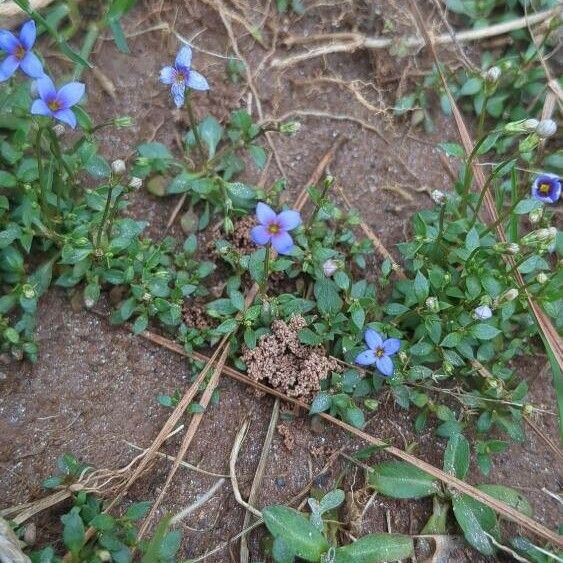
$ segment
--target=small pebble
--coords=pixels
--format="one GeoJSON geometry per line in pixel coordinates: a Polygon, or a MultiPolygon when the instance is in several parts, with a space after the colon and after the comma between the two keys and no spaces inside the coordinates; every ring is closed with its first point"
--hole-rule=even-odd
{"type": "Polygon", "coordinates": [[[279,488],[281,488],[285,487],[286,483],[285,479],[280,477],[279,477],[275,479],[275,485],[279,488]]]}

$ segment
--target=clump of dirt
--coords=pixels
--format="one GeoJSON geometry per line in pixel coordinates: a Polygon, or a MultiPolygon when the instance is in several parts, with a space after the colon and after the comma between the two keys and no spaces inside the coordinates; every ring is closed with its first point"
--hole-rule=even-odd
{"type": "Polygon", "coordinates": [[[185,301],[182,310],[183,320],[187,327],[202,330],[206,330],[214,328],[216,325],[208,314],[203,304],[191,301],[185,301]]]}
{"type": "Polygon", "coordinates": [[[272,323],[272,334],[261,338],[255,349],[244,349],[242,357],[248,368],[248,375],[256,381],[265,380],[273,387],[281,390],[289,396],[298,398],[308,403],[320,389],[320,382],[328,377],[331,372],[340,372],[341,368],[336,360],[327,357],[322,347],[312,347],[300,343],[298,336],[299,330],[305,327],[307,323],[303,317],[297,315],[292,317],[288,323],[278,319],[272,323]]]}
{"type": "Polygon", "coordinates": [[[283,424],[277,425],[277,430],[280,435],[283,439],[283,444],[287,451],[293,451],[295,444],[295,437],[291,429],[287,425],[283,424]]]}
{"type": "Polygon", "coordinates": [[[241,254],[250,254],[257,249],[256,245],[252,240],[250,234],[251,229],[256,225],[256,221],[252,214],[238,219],[234,223],[234,227],[232,232],[228,234],[224,233],[221,222],[213,227],[207,249],[216,254],[215,241],[221,239],[226,239],[233,247],[233,249],[241,254]]]}

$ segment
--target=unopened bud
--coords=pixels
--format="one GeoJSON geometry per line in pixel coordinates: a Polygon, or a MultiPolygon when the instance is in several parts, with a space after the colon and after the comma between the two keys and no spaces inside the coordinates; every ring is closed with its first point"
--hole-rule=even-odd
{"type": "Polygon", "coordinates": [[[543,208],[541,207],[539,208],[534,209],[529,213],[528,217],[531,224],[535,224],[539,223],[543,215],[543,208]]]}
{"type": "Polygon", "coordinates": [[[399,359],[400,360],[402,364],[406,364],[408,361],[408,356],[405,351],[400,351],[398,355],[399,359]]]}
{"type": "Polygon", "coordinates": [[[131,177],[130,181],[129,182],[129,187],[135,190],[137,190],[141,188],[143,184],[143,182],[141,178],[137,177],[131,177]]]}
{"type": "Polygon", "coordinates": [[[120,116],[113,119],[113,125],[118,128],[123,128],[133,126],[134,122],[133,118],[129,116],[120,116]]]}
{"type": "Polygon", "coordinates": [[[22,293],[24,297],[28,299],[32,299],[36,297],[36,292],[34,288],[30,285],[29,284],[25,284],[22,288],[22,293]]]}
{"type": "Polygon", "coordinates": [[[125,162],[121,159],[116,159],[111,163],[111,167],[114,174],[117,175],[123,175],[126,171],[126,166],[125,162]]]}
{"type": "Polygon", "coordinates": [[[435,203],[440,205],[446,202],[447,198],[446,194],[443,192],[439,190],[436,189],[431,192],[431,198],[435,203]]]}
{"type": "Polygon", "coordinates": [[[95,301],[90,297],[84,299],[84,304],[86,308],[90,309],[95,306],[95,301]]]}
{"type": "Polygon", "coordinates": [[[522,410],[523,414],[528,416],[532,414],[534,410],[534,406],[530,404],[525,404],[522,410]]]}
{"type": "Polygon", "coordinates": [[[546,138],[552,136],[556,133],[557,129],[557,125],[555,121],[551,119],[542,119],[539,123],[535,131],[538,136],[542,138],[546,138]]]}
{"type": "Polygon", "coordinates": [[[52,130],[55,135],[57,138],[61,138],[65,133],[65,128],[62,124],[58,123],[53,126],[52,130]]]}
{"type": "Polygon", "coordinates": [[[536,280],[539,284],[545,284],[548,280],[549,279],[548,276],[543,272],[541,272],[537,275],[536,280]]]}
{"type": "Polygon", "coordinates": [[[500,78],[502,73],[500,68],[498,66],[494,66],[487,70],[485,74],[485,79],[490,82],[497,82],[500,78]]]}
{"type": "Polygon", "coordinates": [[[371,411],[375,411],[380,403],[377,400],[373,399],[364,399],[364,404],[367,409],[371,411]]]}
{"type": "Polygon", "coordinates": [[[517,289],[513,288],[511,288],[502,294],[499,299],[500,302],[510,302],[514,300],[518,297],[519,293],[517,289]]]}
{"type": "Polygon", "coordinates": [[[296,133],[300,130],[301,126],[300,122],[293,121],[295,122],[288,122],[281,124],[279,128],[279,132],[286,135],[292,135],[296,133]]]}
{"type": "Polygon", "coordinates": [[[142,297],[142,300],[146,302],[150,302],[152,300],[152,296],[149,292],[145,292],[142,297]]]}
{"type": "Polygon", "coordinates": [[[329,259],[324,262],[322,267],[324,275],[327,277],[331,277],[338,269],[338,265],[334,260],[330,259],[329,259]]]}
{"type": "Polygon", "coordinates": [[[537,146],[540,140],[539,136],[534,132],[523,139],[519,144],[519,149],[520,153],[528,153],[534,150],[537,146]]]}
{"type": "Polygon", "coordinates": [[[539,124],[539,120],[532,118],[528,119],[526,119],[522,124],[522,126],[525,131],[530,133],[535,132],[539,124]]]}
{"type": "Polygon", "coordinates": [[[425,304],[426,308],[431,312],[437,313],[440,309],[439,303],[437,298],[432,296],[426,299],[425,304]]]}
{"type": "Polygon", "coordinates": [[[491,318],[492,316],[492,312],[489,306],[487,305],[482,305],[475,308],[474,311],[473,315],[474,319],[479,320],[487,320],[491,318]]]}
{"type": "Polygon", "coordinates": [[[112,561],[112,557],[111,553],[107,550],[103,549],[105,550],[98,550],[96,553],[97,558],[102,562],[108,562],[112,561]]]}
{"type": "Polygon", "coordinates": [[[443,366],[444,371],[445,375],[450,375],[452,374],[454,370],[454,366],[448,361],[444,361],[443,366]]]}
{"type": "Polygon", "coordinates": [[[493,246],[493,249],[497,252],[503,254],[509,254],[514,255],[520,253],[520,248],[518,244],[514,243],[498,243],[493,246]]]}
{"type": "Polygon", "coordinates": [[[557,229],[554,227],[549,227],[536,230],[529,233],[522,238],[522,244],[529,245],[537,243],[545,243],[550,244],[555,238],[557,234],[557,229]]]}

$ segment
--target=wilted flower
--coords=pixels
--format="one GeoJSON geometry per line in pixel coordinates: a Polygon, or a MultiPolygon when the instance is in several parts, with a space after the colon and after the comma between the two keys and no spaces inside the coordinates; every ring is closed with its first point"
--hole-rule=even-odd
{"type": "Polygon", "coordinates": [[[535,132],[539,124],[538,120],[534,118],[530,118],[523,121],[522,126],[524,130],[531,133],[531,132],[535,132]]]}
{"type": "Polygon", "coordinates": [[[183,45],[179,51],[176,57],[174,66],[165,66],[160,72],[160,81],[165,84],[171,85],[171,95],[177,107],[180,108],[184,103],[186,87],[196,90],[205,91],[209,89],[208,83],[204,76],[191,68],[192,50],[188,45],[183,45]]]}
{"type": "Polygon", "coordinates": [[[548,280],[549,279],[547,275],[543,272],[541,272],[537,275],[536,280],[539,284],[545,284],[548,280]]]}
{"type": "Polygon", "coordinates": [[[45,76],[37,81],[37,87],[40,98],[34,101],[31,107],[31,113],[34,114],[52,117],[67,124],[74,129],[76,125],[76,117],[74,113],[70,108],[78,103],[83,96],[85,91],[85,84],[78,82],[71,82],[63,86],[57,91],[53,82],[49,77],[45,76]]]}
{"type": "Polygon", "coordinates": [[[440,307],[439,304],[438,299],[435,297],[431,296],[426,299],[425,304],[427,309],[432,312],[439,312],[440,307]]]}
{"type": "Polygon", "coordinates": [[[262,246],[271,244],[276,251],[281,254],[288,254],[293,249],[293,240],[288,231],[295,229],[301,224],[301,218],[299,212],[292,210],[283,211],[278,214],[263,202],[258,202],[256,210],[256,215],[258,220],[261,224],[254,227],[251,231],[251,238],[257,244],[262,246]]]}
{"type": "Polygon", "coordinates": [[[65,132],[65,128],[63,124],[58,123],[53,126],[52,130],[56,137],[59,138],[63,136],[65,132]]]}
{"type": "Polygon", "coordinates": [[[431,192],[431,198],[435,203],[440,205],[446,202],[447,196],[441,191],[436,189],[431,192]]]}
{"type": "Polygon", "coordinates": [[[136,190],[141,188],[143,183],[142,179],[138,177],[131,177],[129,184],[128,184],[130,188],[136,190]]]}
{"type": "Polygon", "coordinates": [[[327,277],[331,277],[338,269],[338,265],[334,260],[330,259],[329,259],[324,262],[322,267],[324,275],[327,277]]]}
{"type": "Polygon", "coordinates": [[[497,243],[492,247],[495,251],[503,254],[507,254],[514,255],[520,253],[520,248],[518,244],[509,242],[504,242],[502,243],[497,243]]]}
{"type": "Polygon", "coordinates": [[[501,295],[499,299],[499,302],[503,303],[505,302],[509,302],[514,300],[518,297],[519,293],[517,289],[513,288],[508,290],[501,295]]]}
{"type": "Polygon", "coordinates": [[[523,244],[527,245],[539,243],[551,243],[555,238],[557,234],[557,229],[554,227],[547,227],[549,228],[544,228],[533,231],[524,236],[521,240],[523,244]]]}
{"type": "Polygon", "coordinates": [[[126,171],[126,166],[125,162],[121,159],[115,159],[111,164],[112,172],[117,175],[123,175],[126,171]]]}
{"type": "Polygon", "coordinates": [[[538,136],[542,138],[546,138],[552,136],[556,133],[557,129],[557,125],[554,120],[550,119],[542,119],[539,123],[535,131],[538,136]]]}
{"type": "Polygon", "coordinates": [[[400,340],[393,338],[383,339],[382,335],[373,329],[369,328],[365,330],[364,338],[368,348],[356,356],[355,361],[358,364],[364,366],[375,365],[379,372],[387,377],[392,375],[394,370],[394,366],[391,357],[399,351],[400,345],[400,340]]]}
{"type": "Polygon", "coordinates": [[[500,78],[502,73],[500,68],[498,66],[494,66],[487,70],[485,74],[485,79],[490,82],[497,82],[500,78]]]}
{"type": "Polygon", "coordinates": [[[538,176],[535,180],[532,186],[531,193],[534,198],[545,203],[556,203],[559,199],[561,195],[561,191],[562,187],[560,178],[557,175],[545,173],[538,176]]]}
{"type": "Polygon", "coordinates": [[[528,218],[531,224],[537,224],[541,219],[543,215],[543,208],[538,208],[534,209],[529,213],[528,218]]]}
{"type": "Polygon", "coordinates": [[[44,76],[44,72],[43,67],[38,57],[31,51],[36,39],[36,26],[34,21],[30,20],[23,25],[20,31],[19,38],[15,37],[10,31],[3,29],[0,30],[0,49],[6,52],[6,56],[0,65],[0,82],[4,81],[11,77],[19,67],[20,69],[31,78],[39,78],[44,76]]]}
{"type": "Polygon", "coordinates": [[[492,312],[489,306],[487,305],[480,305],[474,309],[474,313],[473,315],[476,320],[487,320],[491,318],[492,316],[492,312]]]}

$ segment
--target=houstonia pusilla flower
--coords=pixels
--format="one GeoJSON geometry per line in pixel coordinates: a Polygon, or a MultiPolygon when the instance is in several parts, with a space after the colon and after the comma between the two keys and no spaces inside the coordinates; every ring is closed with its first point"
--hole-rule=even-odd
{"type": "Polygon", "coordinates": [[[255,226],[251,231],[251,237],[254,242],[262,247],[269,244],[280,254],[286,254],[290,253],[294,245],[292,237],[288,232],[298,227],[301,223],[301,218],[299,212],[292,210],[283,211],[278,214],[263,202],[258,202],[256,210],[256,215],[260,225],[255,226]]]}
{"type": "Polygon", "coordinates": [[[384,339],[382,335],[373,329],[369,328],[365,331],[364,340],[369,348],[356,356],[355,362],[362,366],[369,366],[374,364],[378,371],[383,375],[387,377],[391,376],[394,370],[394,366],[391,357],[399,351],[400,347],[400,340],[393,338],[384,339]]]}
{"type": "Polygon", "coordinates": [[[492,312],[491,308],[487,305],[480,305],[474,309],[474,313],[473,315],[476,320],[487,320],[491,318],[492,316],[492,312]]]}
{"type": "Polygon", "coordinates": [[[32,114],[47,116],[52,117],[68,125],[72,128],[75,128],[77,122],[76,117],[71,108],[78,103],[85,93],[85,84],[78,82],[71,82],[63,86],[58,91],[50,77],[45,76],[37,81],[37,90],[40,98],[33,102],[31,109],[32,114]]]}
{"type": "Polygon", "coordinates": [[[533,183],[531,192],[533,197],[538,200],[550,204],[555,203],[560,199],[562,188],[561,183],[561,179],[556,175],[546,173],[538,176],[533,183]]]}
{"type": "Polygon", "coordinates": [[[7,54],[0,64],[0,82],[4,81],[10,78],[16,71],[19,68],[31,78],[39,78],[45,75],[40,59],[31,51],[36,39],[36,26],[34,21],[31,20],[23,24],[18,38],[9,31],[4,29],[0,29],[0,50],[7,54]]]}
{"type": "Polygon", "coordinates": [[[186,87],[194,90],[205,91],[209,89],[208,83],[205,77],[200,73],[191,68],[192,50],[189,46],[184,45],[177,54],[174,66],[165,66],[160,72],[160,81],[165,84],[171,85],[171,95],[178,109],[184,104],[186,87]]]}

